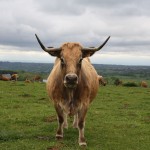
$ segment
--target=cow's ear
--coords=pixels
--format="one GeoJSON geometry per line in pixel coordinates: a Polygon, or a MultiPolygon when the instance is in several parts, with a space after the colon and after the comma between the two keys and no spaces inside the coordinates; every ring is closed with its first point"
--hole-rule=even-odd
{"type": "Polygon", "coordinates": [[[53,51],[47,52],[52,56],[60,58],[60,56],[61,50],[59,51],[53,51]]]}
{"type": "Polygon", "coordinates": [[[110,36],[102,43],[104,44],[102,44],[98,47],[97,48],[93,47],[87,48],[82,48],[82,51],[83,57],[89,57],[93,55],[96,51],[98,51],[103,48],[103,47],[107,42],[109,40],[110,36]]]}
{"type": "Polygon", "coordinates": [[[86,51],[82,51],[82,56],[83,58],[92,56],[95,52],[95,51],[90,50],[88,51],[87,49],[86,51]]]}
{"type": "Polygon", "coordinates": [[[35,33],[35,35],[37,40],[39,44],[44,51],[48,53],[52,56],[60,57],[61,49],[61,48],[47,47],[46,48],[35,33]]]}

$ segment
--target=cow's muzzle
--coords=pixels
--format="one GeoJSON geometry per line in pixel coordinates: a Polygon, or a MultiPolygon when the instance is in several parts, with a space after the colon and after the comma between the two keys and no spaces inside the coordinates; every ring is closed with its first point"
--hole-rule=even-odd
{"type": "Polygon", "coordinates": [[[70,73],[68,75],[67,73],[64,79],[64,83],[65,87],[70,88],[75,88],[77,86],[78,82],[78,76],[76,74],[70,73]]]}

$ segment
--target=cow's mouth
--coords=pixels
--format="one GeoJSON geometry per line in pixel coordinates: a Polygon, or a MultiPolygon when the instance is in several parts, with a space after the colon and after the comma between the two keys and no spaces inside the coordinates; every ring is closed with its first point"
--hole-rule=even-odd
{"type": "Polygon", "coordinates": [[[64,86],[68,88],[76,88],[76,87],[78,83],[78,76],[76,74],[70,73],[71,74],[67,74],[64,79],[64,86]]]}
{"type": "Polygon", "coordinates": [[[64,83],[64,86],[67,88],[73,89],[77,87],[77,84],[72,84],[64,83]]]}

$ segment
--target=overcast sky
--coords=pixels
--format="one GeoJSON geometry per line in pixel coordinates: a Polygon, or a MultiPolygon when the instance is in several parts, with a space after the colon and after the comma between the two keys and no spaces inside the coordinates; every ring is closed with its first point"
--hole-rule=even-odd
{"type": "Polygon", "coordinates": [[[102,50],[91,57],[93,63],[106,64],[140,65],[150,65],[150,0],[52,0],[54,1],[46,0],[0,0],[0,61],[44,62],[53,62],[54,58],[42,51],[35,38],[34,34],[37,33],[40,38],[46,46],[60,47],[62,43],[71,41],[72,42],[78,42],[85,47],[94,46],[99,46],[110,34],[111,38],[102,50]]]}

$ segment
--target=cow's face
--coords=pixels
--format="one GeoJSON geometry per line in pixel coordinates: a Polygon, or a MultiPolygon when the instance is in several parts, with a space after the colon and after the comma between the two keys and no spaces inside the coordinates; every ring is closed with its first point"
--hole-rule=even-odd
{"type": "Polygon", "coordinates": [[[61,48],[63,50],[61,50],[59,58],[60,58],[60,63],[62,71],[63,79],[64,77],[64,86],[68,88],[75,88],[77,86],[78,82],[79,74],[80,74],[81,66],[83,57],[82,50],[81,52],[82,47],[77,43],[68,43],[64,44],[61,48]]]}
{"type": "Polygon", "coordinates": [[[77,85],[82,63],[82,60],[83,58],[92,56],[95,52],[99,50],[106,44],[110,37],[110,35],[103,43],[103,44],[96,48],[92,47],[93,48],[84,48],[79,45],[81,44],[75,43],[67,43],[63,45],[59,48],[48,47],[48,48],[45,47],[40,40],[37,35],[35,35],[42,49],[50,54],[50,55],[58,57],[60,60],[60,64],[62,72],[61,72],[64,78],[64,86],[68,88],[75,88],[77,85]]]}

